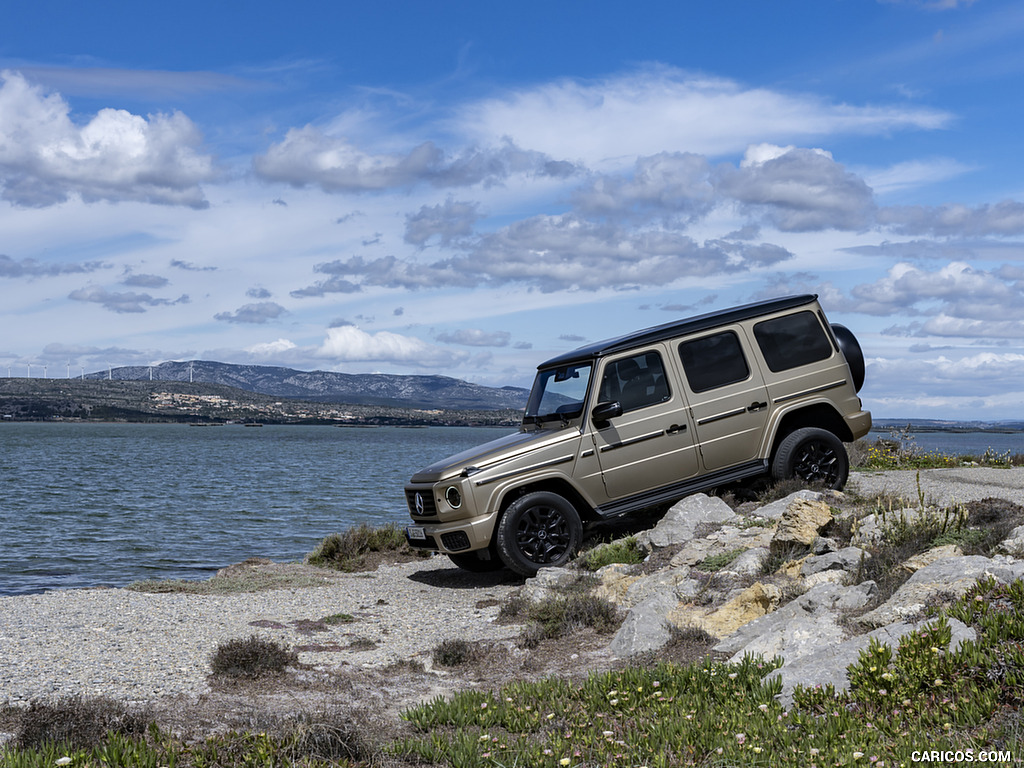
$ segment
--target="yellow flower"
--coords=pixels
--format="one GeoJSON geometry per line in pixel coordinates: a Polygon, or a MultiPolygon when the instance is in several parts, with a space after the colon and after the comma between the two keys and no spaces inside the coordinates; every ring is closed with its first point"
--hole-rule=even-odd
{"type": "Polygon", "coordinates": [[[562,758],[559,762],[561,766],[569,766],[571,762],[570,758],[565,757],[567,758],[562,758]]]}

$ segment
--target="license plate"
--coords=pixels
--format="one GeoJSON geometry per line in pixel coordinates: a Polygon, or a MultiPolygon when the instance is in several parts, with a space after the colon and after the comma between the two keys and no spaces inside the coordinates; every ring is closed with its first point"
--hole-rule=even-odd
{"type": "Polygon", "coordinates": [[[415,540],[426,541],[426,536],[425,529],[421,527],[411,526],[406,528],[407,535],[410,540],[415,540]]]}

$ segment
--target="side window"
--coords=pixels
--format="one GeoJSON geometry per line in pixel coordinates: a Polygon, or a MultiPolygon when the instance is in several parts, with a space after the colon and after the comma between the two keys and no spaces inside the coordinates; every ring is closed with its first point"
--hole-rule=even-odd
{"type": "Polygon", "coordinates": [[[745,380],[749,377],[750,371],[737,336],[733,331],[721,333],[684,342],[679,345],[679,353],[684,370],[691,389],[696,393],[702,392],[745,380]]]}
{"type": "Polygon", "coordinates": [[[828,358],[833,353],[832,344],[814,313],[805,311],[761,322],[754,326],[754,335],[770,370],[776,372],[787,370],[828,358]]]}
{"type": "Polygon", "coordinates": [[[661,356],[656,352],[651,351],[612,362],[606,365],[601,383],[599,397],[600,402],[619,402],[624,412],[664,402],[670,399],[671,395],[661,356]]]}

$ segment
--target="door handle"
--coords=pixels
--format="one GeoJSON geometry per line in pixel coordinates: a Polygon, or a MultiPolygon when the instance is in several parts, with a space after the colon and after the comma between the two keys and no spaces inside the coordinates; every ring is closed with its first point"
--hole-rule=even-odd
{"type": "Polygon", "coordinates": [[[686,424],[678,425],[680,424],[673,424],[664,431],[669,435],[684,432],[688,429],[686,424]]]}
{"type": "Polygon", "coordinates": [[[748,406],[747,410],[751,412],[757,411],[763,409],[767,407],[767,402],[759,402],[755,401],[748,406]]]}

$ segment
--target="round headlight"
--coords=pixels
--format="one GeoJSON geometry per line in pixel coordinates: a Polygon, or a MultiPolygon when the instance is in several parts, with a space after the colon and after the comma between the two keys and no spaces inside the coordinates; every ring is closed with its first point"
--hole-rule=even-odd
{"type": "Polygon", "coordinates": [[[461,493],[457,487],[451,486],[445,492],[445,498],[449,506],[454,509],[458,509],[462,503],[461,493]]]}

